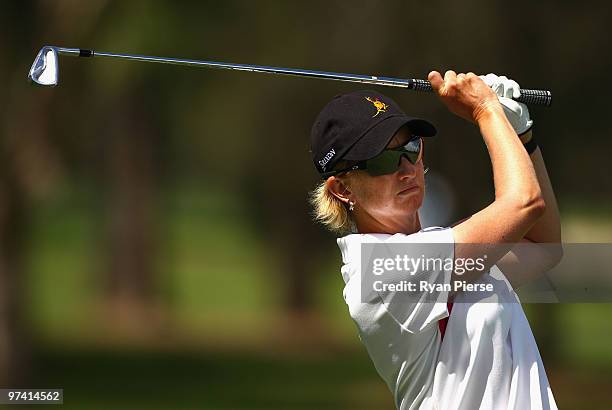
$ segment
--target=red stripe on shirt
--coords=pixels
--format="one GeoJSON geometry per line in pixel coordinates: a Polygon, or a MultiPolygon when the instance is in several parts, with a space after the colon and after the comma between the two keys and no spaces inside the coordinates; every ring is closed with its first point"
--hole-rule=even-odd
{"type": "Polygon", "coordinates": [[[440,320],[439,321],[438,323],[441,335],[441,340],[443,340],[449,318],[452,311],[453,303],[449,302],[448,301],[447,305],[449,316],[440,320]]]}

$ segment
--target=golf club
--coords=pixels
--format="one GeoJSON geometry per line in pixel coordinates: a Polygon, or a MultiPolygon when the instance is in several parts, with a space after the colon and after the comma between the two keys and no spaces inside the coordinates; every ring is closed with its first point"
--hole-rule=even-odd
{"type": "MultiPolygon", "coordinates": [[[[404,88],[417,91],[432,92],[433,90],[429,81],[420,79],[400,79],[388,77],[351,74],[299,69],[240,64],[150,56],[110,53],[84,49],[44,46],[39,52],[30,70],[28,77],[33,83],[44,86],[54,86],[58,84],[59,71],[58,56],[62,55],[84,57],[101,57],[178,65],[267,73],[334,80],[404,88]]],[[[521,95],[516,101],[528,104],[551,106],[552,96],[550,91],[543,90],[521,89],[521,95]]]]}

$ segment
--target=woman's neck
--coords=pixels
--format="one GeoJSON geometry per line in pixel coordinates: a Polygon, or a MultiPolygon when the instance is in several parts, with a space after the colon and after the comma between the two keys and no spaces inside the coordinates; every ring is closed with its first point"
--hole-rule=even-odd
{"type": "Polygon", "coordinates": [[[376,233],[397,234],[395,233],[410,234],[415,233],[421,230],[421,226],[418,211],[406,218],[399,220],[389,220],[381,221],[370,217],[364,218],[356,218],[356,225],[358,233],[376,233]]]}

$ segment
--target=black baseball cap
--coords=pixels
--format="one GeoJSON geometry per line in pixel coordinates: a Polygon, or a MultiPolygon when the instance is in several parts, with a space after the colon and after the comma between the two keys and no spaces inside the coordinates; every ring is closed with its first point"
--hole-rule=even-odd
{"type": "Polygon", "coordinates": [[[436,128],[428,121],[421,119],[407,116],[392,99],[376,91],[364,90],[336,96],[322,110],[317,117],[311,131],[311,151],[314,164],[320,174],[334,169],[335,165],[341,160],[358,161],[364,161],[372,158],[381,153],[399,129],[404,125],[408,127],[414,135],[425,137],[432,137],[437,133],[436,128]]]}

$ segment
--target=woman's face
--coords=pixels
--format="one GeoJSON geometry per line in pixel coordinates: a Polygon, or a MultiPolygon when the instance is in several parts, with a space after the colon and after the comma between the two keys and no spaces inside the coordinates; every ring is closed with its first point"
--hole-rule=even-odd
{"type": "MultiPolygon", "coordinates": [[[[420,230],[417,211],[421,206],[424,195],[424,169],[422,160],[413,165],[407,158],[402,157],[398,168],[395,173],[378,176],[371,176],[365,171],[353,171],[338,177],[344,185],[346,198],[354,203],[354,216],[359,232],[411,233],[420,230]]],[[[407,128],[403,127],[394,136],[386,148],[394,148],[406,144],[412,136],[407,128]]]]}

